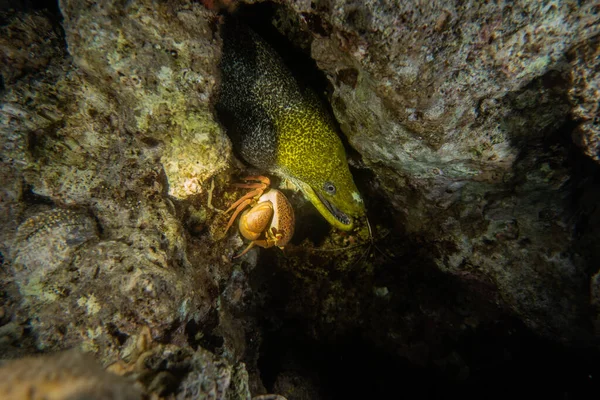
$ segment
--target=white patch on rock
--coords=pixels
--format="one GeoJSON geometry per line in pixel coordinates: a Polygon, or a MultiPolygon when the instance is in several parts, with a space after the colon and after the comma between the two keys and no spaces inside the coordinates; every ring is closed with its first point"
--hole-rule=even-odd
{"type": "Polygon", "coordinates": [[[86,312],[88,315],[92,315],[97,314],[101,307],[100,305],[97,301],[94,294],[93,294],[88,297],[84,296],[78,299],[77,303],[80,307],[84,307],[86,308],[86,312]]]}

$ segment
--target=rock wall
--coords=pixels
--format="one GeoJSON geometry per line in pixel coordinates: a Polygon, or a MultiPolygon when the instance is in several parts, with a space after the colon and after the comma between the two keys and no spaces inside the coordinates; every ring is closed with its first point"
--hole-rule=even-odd
{"type": "MultiPolygon", "coordinates": [[[[418,236],[436,248],[435,264],[444,272],[493,282],[504,302],[536,331],[560,338],[578,338],[587,331],[588,274],[597,252],[578,247],[579,238],[588,234],[577,229],[591,214],[582,211],[580,192],[595,192],[596,186],[585,176],[596,169],[592,166],[583,172],[574,166],[571,134],[586,154],[596,160],[598,131],[597,106],[599,97],[597,59],[599,28],[598,6],[591,2],[549,2],[483,3],[339,1],[284,1],[296,18],[295,29],[312,33],[310,53],[332,84],[331,105],[342,130],[352,146],[361,154],[365,167],[373,170],[408,238],[418,236]]],[[[278,24],[293,37],[295,32],[282,23],[278,24]]]]}
{"type": "Polygon", "coordinates": [[[140,2],[122,8],[118,3],[60,2],[63,30],[50,11],[10,15],[1,29],[2,74],[4,83],[0,115],[3,150],[2,157],[1,236],[2,270],[1,339],[3,359],[39,352],[50,352],[75,347],[94,354],[102,364],[131,363],[117,372],[137,377],[147,391],[163,395],[178,393],[183,398],[249,398],[247,371],[241,360],[246,344],[237,337],[234,328],[213,340],[229,303],[221,292],[229,287],[233,266],[226,256],[232,254],[234,241],[215,241],[223,226],[217,212],[208,208],[209,179],[227,168],[231,154],[228,140],[213,117],[208,100],[214,88],[219,42],[211,23],[213,15],[201,5],[175,4],[169,7],[140,2]],[[134,366],[143,351],[144,367],[134,366]],[[169,343],[169,348],[156,350],[156,343],[169,343]],[[208,219],[215,220],[214,229],[206,229],[208,219]],[[138,343],[155,343],[151,349],[138,343]],[[176,200],[182,197],[189,198],[185,204],[176,200]],[[201,346],[220,353],[215,356],[201,346]]]}

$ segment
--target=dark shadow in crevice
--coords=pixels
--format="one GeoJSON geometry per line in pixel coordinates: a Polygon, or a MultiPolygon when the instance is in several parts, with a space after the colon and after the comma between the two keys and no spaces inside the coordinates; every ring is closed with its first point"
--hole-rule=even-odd
{"type": "Polygon", "coordinates": [[[46,196],[40,195],[34,192],[32,185],[27,184],[23,184],[22,197],[22,201],[27,204],[31,206],[32,205],[39,205],[56,206],[52,199],[46,196]]]}
{"type": "Polygon", "coordinates": [[[294,285],[284,273],[275,273],[272,284],[279,283],[272,291],[272,297],[261,312],[262,317],[263,337],[258,364],[262,379],[268,391],[274,392],[286,382],[296,386],[296,392],[318,389],[318,399],[389,398],[402,393],[418,393],[421,399],[443,399],[456,396],[478,400],[483,392],[491,399],[520,398],[525,394],[554,399],[583,399],[600,389],[594,378],[600,371],[597,361],[600,357],[598,351],[589,347],[569,348],[535,335],[516,318],[499,315],[474,327],[465,327],[459,336],[456,331],[445,331],[426,316],[417,314],[419,309],[432,310],[431,303],[456,303],[460,297],[465,297],[464,315],[479,315],[468,308],[495,307],[475,304],[482,301],[457,279],[431,270],[422,274],[422,284],[415,288],[416,276],[395,277],[398,287],[389,287],[392,294],[404,289],[409,299],[414,298],[412,304],[399,303],[382,307],[383,301],[378,304],[364,304],[363,326],[356,320],[356,328],[347,330],[344,335],[329,335],[323,331],[312,331],[316,321],[289,314],[298,300],[298,293],[294,293],[294,285]],[[398,332],[394,322],[410,316],[417,319],[412,323],[421,327],[416,331],[407,330],[398,332]],[[417,364],[402,355],[411,353],[411,340],[415,349],[421,349],[432,356],[419,357],[425,362],[417,364]],[[394,333],[407,336],[395,345],[386,334],[394,333]]]}
{"type": "MultiPolygon", "coordinates": [[[[251,28],[277,52],[294,76],[300,83],[310,87],[318,94],[322,95],[327,89],[329,82],[322,71],[319,70],[315,62],[308,53],[304,51],[293,43],[278,30],[272,23],[278,10],[282,10],[286,13],[286,7],[271,1],[267,1],[251,5],[242,5],[235,13],[235,17],[251,28]]],[[[297,18],[292,11],[287,11],[291,19],[297,18]]]]}
{"type": "Polygon", "coordinates": [[[62,17],[59,6],[59,2],[56,0],[0,0],[0,26],[6,24],[8,19],[15,13],[24,13],[43,12],[50,17],[53,23],[59,23],[62,21],[62,17]]]}

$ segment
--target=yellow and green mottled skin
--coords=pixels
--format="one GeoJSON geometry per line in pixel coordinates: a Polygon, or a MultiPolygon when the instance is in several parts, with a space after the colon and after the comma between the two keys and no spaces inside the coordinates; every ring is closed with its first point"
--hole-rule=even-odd
{"type": "Polygon", "coordinates": [[[353,226],[353,218],[365,215],[364,205],[349,170],[343,145],[337,133],[332,118],[314,93],[308,89],[301,87],[278,54],[254,32],[244,25],[230,18],[225,24],[222,32],[223,40],[223,52],[221,62],[221,83],[217,108],[220,119],[226,127],[236,151],[249,164],[288,179],[297,185],[329,223],[342,230],[350,230],[353,226]]]}

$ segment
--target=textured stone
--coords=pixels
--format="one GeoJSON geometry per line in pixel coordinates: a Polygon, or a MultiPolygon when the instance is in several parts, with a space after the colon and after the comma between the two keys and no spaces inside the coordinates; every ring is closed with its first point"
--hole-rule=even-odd
{"type": "Polygon", "coordinates": [[[11,18],[0,29],[0,72],[4,85],[10,85],[33,72],[41,71],[48,66],[53,59],[64,57],[65,50],[62,44],[62,39],[58,27],[52,24],[44,13],[35,13],[29,14],[19,13],[11,18]]]}
{"type": "Polygon", "coordinates": [[[129,132],[151,147],[164,146],[161,161],[169,183],[169,194],[181,198],[200,192],[205,181],[226,166],[231,153],[228,141],[213,117],[208,101],[213,91],[216,73],[215,62],[219,54],[219,45],[210,23],[211,14],[199,5],[178,3],[156,5],[150,2],[131,3],[124,9],[110,2],[99,3],[87,9],[87,2],[82,0],[66,0],[60,2],[69,49],[75,64],[88,75],[88,79],[106,94],[114,94],[121,104],[127,104],[119,118],[119,125],[111,128],[129,132]],[[86,8],[85,14],[79,11],[86,8]]]}
{"type": "Polygon", "coordinates": [[[571,61],[571,75],[572,87],[569,91],[569,97],[573,105],[572,116],[579,124],[573,134],[573,139],[576,144],[581,147],[584,153],[596,161],[600,162],[600,59],[600,39],[598,35],[578,45],[569,54],[571,61]]]}
{"type": "Polygon", "coordinates": [[[75,254],[80,246],[91,240],[98,239],[98,234],[95,220],[81,210],[55,209],[32,216],[19,226],[11,251],[13,259],[12,264],[17,282],[23,295],[32,295],[38,297],[40,301],[56,301],[59,296],[55,286],[51,284],[53,275],[57,270],[69,268],[75,254]],[[45,290],[40,288],[44,281],[49,282],[49,287],[45,290]]]}
{"type": "Polygon", "coordinates": [[[92,356],[72,351],[45,356],[31,357],[8,361],[0,365],[0,372],[3,378],[0,384],[0,397],[15,400],[35,400],[39,399],[56,400],[73,400],[78,399],[101,400],[133,400],[142,398],[142,393],[133,383],[123,378],[104,371],[96,362],[92,356]]]}
{"type": "Polygon", "coordinates": [[[502,299],[535,331],[560,339],[589,337],[585,315],[588,299],[585,293],[587,264],[593,260],[572,253],[578,242],[573,233],[576,217],[566,204],[578,201],[577,187],[585,185],[568,162],[569,156],[562,140],[570,115],[581,121],[573,136],[587,154],[595,158],[596,146],[595,116],[597,105],[597,37],[600,27],[597,5],[592,2],[520,2],[509,4],[414,3],[339,0],[331,2],[285,1],[299,17],[293,29],[282,23],[275,24],[307,48],[305,35],[293,33],[298,30],[313,33],[309,51],[332,85],[331,104],[344,135],[377,177],[379,189],[385,192],[407,241],[415,238],[436,248],[428,257],[443,271],[465,278],[494,283],[502,299]]]}
{"type": "Polygon", "coordinates": [[[126,337],[134,335],[144,326],[151,326],[157,336],[164,335],[164,330],[190,318],[201,320],[210,302],[202,304],[205,295],[190,285],[190,281],[180,280],[178,272],[168,267],[168,259],[163,252],[150,249],[159,245],[147,236],[144,241],[132,239],[140,246],[149,241],[147,250],[139,251],[124,243],[112,240],[98,242],[95,221],[84,213],[67,210],[52,210],[29,218],[19,227],[13,248],[12,262],[16,282],[29,309],[37,310],[30,323],[36,334],[36,344],[39,349],[49,349],[79,347],[98,354],[103,362],[114,361],[115,352],[126,337]]]}
{"type": "MultiPolygon", "coordinates": [[[[149,337],[187,346],[188,338],[197,348],[203,335],[211,337],[220,323],[216,307],[221,282],[226,286],[232,267],[226,256],[233,254],[232,241],[215,242],[210,227],[218,213],[207,207],[207,180],[229,164],[229,142],[214,120],[208,101],[214,81],[218,42],[209,21],[211,14],[199,5],[173,4],[167,7],[138,3],[126,12],[108,3],[92,6],[83,1],[62,3],[67,44],[49,19],[42,15],[16,15],[4,29],[0,49],[11,68],[2,70],[5,85],[0,112],[2,142],[0,211],[5,218],[1,219],[0,249],[2,256],[0,303],[6,314],[0,322],[0,346],[4,355],[14,357],[40,350],[49,351],[75,347],[94,353],[102,364],[115,363],[149,326],[149,337]],[[38,49],[44,43],[44,60],[29,59],[19,51],[27,48],[38,49]],[[173,198],[193,195],[193,199],[182,205],[173,198]]],[[[229,381],[244,399],[244,375],[235,361],[244,355],[227,349],[232,365],[219,361],[230,373],[229,381]]],[[[145,389],[178,393],[179,379],[173,388],[171,373],[147,372],[154,380],[143,382],[145,389]]],[[[216,217],[215,231],[222,222],[216,217]]]]}

